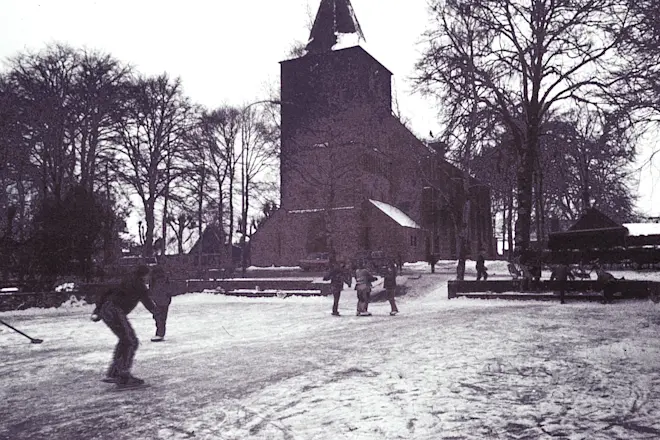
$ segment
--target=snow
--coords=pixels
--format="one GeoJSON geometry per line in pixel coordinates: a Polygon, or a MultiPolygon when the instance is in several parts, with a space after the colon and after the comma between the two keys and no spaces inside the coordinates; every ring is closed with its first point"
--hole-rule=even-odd
{"type": "MultiPolygon", "coordinates": [[[[309,209],[299,209],[286,211],[291,214],[304,213],[309,213],[322,212],[326,210],[325,208],[313,208],[309,209]]],[[[354,206],[344,206],[342,207],[337,207],[331,208],[329,209],[333,211],[340,210],[349,210],[354,209],[354,206]]]]}
{"type": "Polygon", "coordinates": [[[285,271],[283,272],[290,271],[301,271],[302,269],[298,266],[249,266],[246,271],[285,271]]]}
{"type": "Polygon", "coordinates": [[[625,223],[622,225],[629,230],[629,235],[632,236],[657,235],[660,235],[660,223],[625,223]]]}
{"type": "Polygon", "coordinates": [[[336,32],[337,42],[332,46],[332,50],[339,50],[356,46],[361,46],[364,42],[364,41],[357,32],[349,33],[342,33],[336,32]]]}
{"type": "MultiPolygon", "coordinates": [[[[397,301],[401,314],[390,318],[388,302],[371,303],[372,318],[355,317],[355,290],[345,288],[340,303],[341,318],[330,316],[332,297],[248,298],[196,293],[174,297],[170,310],[165,343],[149,343],[155,327],[150,315],[141,305],[129,317],[141,341],[133,372],[154,385],[146,390],[123,393],[106,392],[111,386],[100,382],[116,340],[104,324],[89,321],[92,305],[0,312],[0,319],[45,342],[36,345],[5,327],[0,330],[0,439],[243,439],[338,440],[397,439],[481,439],[490,438],[643,439],[660,438],[660,339],[660,305],[647,301],[620,302],[610,306],[575,302],[560,306],[557,302],[447,299],[447,282],[457,262],[441,260],[432,276],[425,262],[405,264],[403,280],[411,290],[397,301]]],[[[660,279],[658,272],[625,272],[626,279],[660,279]]],[[[487,261],[491,275],[505,275],[506,262],[487,261]]]]}
{"type": "Polygon", "coordinates": [[[384,213],[391,218],[400,225],[406,227],[418,229],[422,229],[418,224],[402,211],[395,207],[386,203],[378,201],[371,199],[369,199],[370,202],[384,213]]]}

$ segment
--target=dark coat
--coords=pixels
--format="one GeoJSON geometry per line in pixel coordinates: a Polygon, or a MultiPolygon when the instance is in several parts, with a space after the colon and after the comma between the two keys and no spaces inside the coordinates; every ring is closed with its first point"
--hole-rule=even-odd
{"type": "Polygon", "coordinates": [[[336,267],[330,269],[325,275],[323,279],[326,281],[330,281],[331,286],[340,290],[343,288],[344,282],[350,288],[352,284],[352,278],[350,274],[346,269],[340,267],[336,267]]]}
{"type": "Polygon", "coordinates": [[[155,303],[160,306],[167,306],[171,303],[172,291],[172,285],[169,281],[169,277],[165,271],[160,267],[153,268],[149,289],[150,296],[155,303]]]}
{"type": "Polygon", "coordinates": [[[565,281],[570,278],[572,280],[576,279],[574,275],[568,266],[569,265],[557,265],[553,270],[551,274],[550,280],[565,281]]]}
{"type": "Polygon", "coordinates": [[[109,301],[113,303],[122,310],[125,314],[129,314],[137,305],[139,301],[153,314],[157,308],[149,295],[149,291],[142,278],[135,273],[123,279],[118,286],[110,288],[102,295],[97,304],[97,310],[106,302],[109,301]]]}
{"type": "Polygon", "coordinates": [[[476,259],[476,269],[481,271],[485,271],[486,270],[485,263],[485,259],[483,255],[478,255],[476,259]]]}
{"type": "Polygon", "coordinates": [[[396,288],[396,268],[393,266],[388,266],[385,274],[383,278],[383,287],[386,289],[396,288]]]}

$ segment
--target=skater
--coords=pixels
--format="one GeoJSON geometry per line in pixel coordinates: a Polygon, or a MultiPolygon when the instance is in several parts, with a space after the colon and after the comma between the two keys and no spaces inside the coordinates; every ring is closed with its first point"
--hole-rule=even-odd
{"type": "Polygon", "coordinates": [[[368,307],[370,299],[371,287],[371,282],[378,280],[363,266],[365,266],[363,261],[359,261],[358,268],[355,272],[356,286],[358,300],[356,316],[371,316],[371,312],[368,312],[368,307]]]}
{"type": "Polygon", "coordinates": [[[485,263],[484,250],[482,249],[477,257],[476,262],[477,281],[481,280],[482,276],[484,280],[485,281],[486,281],[488,277],[487,268],[485,267],[485,263]]]}
{"type": "Polygon", "coordinates": [[[331,281],[330,285],[333,296],[332,316],[340,316],[338,309],[340,295],[344,284],[351,288],[352,284],[352,278],[344,263],[339,264],[335,261],[330,262],[330,268],[323,279],[326,281],[331,281]]]}
{"type": "Polygon", "coordinates": [[[154,316],[155,312],[155,305],[151,299],[146,284],[146,278],[149,273],[149,268],[142,264],[129,276],[124,279],[118,287],[111,288],[102,295],[92,316],[93,321],[102,320],[119,339],[115,348],[112,362],[103,381],[117,384],[119,388],[136,387],[144,384],[144,381],[131,375],[131,369],[133,361],[139,342],[127,316],[140,301],[154,316]]]}
{"type": "Polygon", "coordinates": [[[559,288],[560,304],[565,304],[565,299],[566,283],[567,279],[576,280],[574,275],[567,264],[559,264],[554,267],[550,277],[550,281],[557,280],[559,284],[559,288]]]}
{"type": "Polygon", "coordinates": [[[399,275],[400,274],[402,274],[403,266],[403,259],[401,253],[397,254],[397,260],[396,262],[399,275]]]}
{"type": "Polygon", "coordinates": [[[386,269],[385,274],[383,278],[383,284],[386,290],[388,300],[391,306],[390,316],[394,316],[398,314],[398,309],[395,301],[396,283],[397,268],[396,267],[394,261],[390,261],[386,269]]]}
{"type": "Polygon", "coordinates": [[[598,288],[602,291],[603,297],[602,304],[612,303],[614,298],[614,294],[617,290],[616,285],[616,281],[622,280],[626,279],[624,277],[620,278],[614,277],[611,273],[607,272],[601,267],[599,266],[596,271],[597,273],[597,282],[598,288]]]}
{"type": "Polygon", "coordinates": [[[166,324],[169,306],[171,303],[171,293],[169,277],[162,266],[158,265],[153,268],[151,272],[151,282],[149,288],[150,295],[156,307],[154,318],[156,325],[156,331],[155,336],[151,338],[151,342],[159,342],[164,341],[166,330],[166,324]]]}

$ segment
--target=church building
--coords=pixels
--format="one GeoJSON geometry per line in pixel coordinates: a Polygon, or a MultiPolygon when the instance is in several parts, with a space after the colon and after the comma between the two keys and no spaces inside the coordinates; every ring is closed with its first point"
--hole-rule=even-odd
{"type": "Polygon", "coordinates": [[[469,254],[474,258],[480,249],[494,256],[494,245],[489,188],[471,178],[466,195],[461,171],[444,159],[444,148],[440,143],[429,144],[418,139],[392,112],[391,72],[361,46],[364,36],[349,0],[322,0],[303,56],[281,62],[281,207],[251,237],[251,264],[260,266],[279,265],[296,265],[300,259],[313,252],[334,252],[338,259],[348,261],[361,251],[376,250],[406,261],[424,261],[430,253],[442,259],[456,258],[456,242],[465,196],[470,200],[469,231],[469,254]]]}

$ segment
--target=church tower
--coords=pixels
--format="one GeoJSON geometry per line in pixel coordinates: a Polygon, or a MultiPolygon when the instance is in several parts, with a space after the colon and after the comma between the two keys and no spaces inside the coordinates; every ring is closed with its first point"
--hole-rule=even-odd
{"type": "MultiPolygon", "coordinates": [[[[437,152],[421,141],[391,112],[391,72],[365,50],[364,34],[349,0],[321,0],[319,8],[303,56],[281,62],[281,153],[280,157],[281,191],[280,208],[260,226],[250,240],[252,264],[292,266],[311,253],[326,252],[345,262],[353,261],[359,255],[372,251],[405,261],[421,261],[430,253],[449,258],[454,242],[452,224],[446,214],[451,207],[447,204],[432,210],[435,200],[428,200],[426,168],[432,169],[436,184],[447,194],[463,190],[453,177],[462,176],[461,172],[443,159],[437,152]]],[[[481,195],[475,195],[475,214],[470,222],[475,225],[471,248],[477,249],[492,236],[488,193],[486,189],[481,195]]]]}
{"type": "Polygon", "coordinates": [[[297,190],[296,180],[292,175],[293,163],[301,152],[316,145],[326,145],[337,137],[329,135],[327,128],[320,128],[322,124],[328,125],[333,118],[350,117],[387,117],[391,112],[391,79],[392,73],[360,46],[365,40],[362,30],[349,0],[322,0],[311,31],[305,54],[298,58],[281,62],[281,101],[282,154],[281,173],[282,207],[289,209],[308,207],[299,205],[306,202],[314,204],[313,200],[304,201],[294,196],[297,190]]]}

